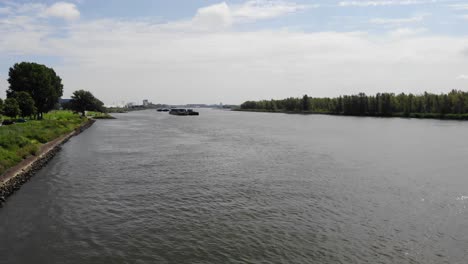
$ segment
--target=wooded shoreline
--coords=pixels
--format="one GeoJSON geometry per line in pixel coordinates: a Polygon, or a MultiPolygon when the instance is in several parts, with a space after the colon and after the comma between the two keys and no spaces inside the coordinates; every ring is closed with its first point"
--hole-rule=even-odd
{"type": "Polygon", "coordinates": [[[291,97],[277,100],[273,99],[269,100],[249,101],[242,103],[239,110],[244,111],[267,112],[295,113],[300,114],[322,114],[352,116],[391,117],[414,118],[446,119],[455,120],[468,120],[468,92],[453,90],[446,94],[435,94],[426,92],[418,95],[401,93],[397,95],[393,93],[378,93],[375,95],[367,95],[363,93],[352,95],[346,95],[333,98],[323,97],[323,98],[304,96],[300,98],[291,97]]]}
{"type": "Polygon", "coordinates": [[[393,113],[390,115],[357,115],[328,112],[322,112],[300,111],[281,111],[275,110],[277,111],[258,109],[233,109],[233,111],[246,112],[269,113],[293,114],[306,115],[328,115],[337,116],[360,117],[368,117],[391,118],[424,119],[452,120],[459,120],[461,121],[468,120],[468,114],[448,114],[442,115],[435,113],[412,113],[408,114],[400,113],[393,113]]]}

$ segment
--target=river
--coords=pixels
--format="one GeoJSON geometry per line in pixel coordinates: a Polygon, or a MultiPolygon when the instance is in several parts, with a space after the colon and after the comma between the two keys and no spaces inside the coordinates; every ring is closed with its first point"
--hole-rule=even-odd
{"type": "Polygon", "coordinates": [[[71,139],[52,161],[11,197],[0,211],[0,263],[425,263],[466,263],[468,256],[468,122],[390,118],[369,118],[236,112],[202,109],[200,116],[184,117],[148,110],[117,115],[117,120],[100,120],[85,132],[71,139]]]}

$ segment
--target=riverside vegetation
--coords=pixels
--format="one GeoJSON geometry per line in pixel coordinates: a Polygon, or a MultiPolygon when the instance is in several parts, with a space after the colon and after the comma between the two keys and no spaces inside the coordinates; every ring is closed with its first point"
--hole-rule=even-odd
{"type": "Polygon", "coordinates": [[[96,118],[113,118],[106,114],[102,102],[93,96],[91,92],[82,90],[75,91],[70,102],[62,107],[69,110],[56,111],[61,106],[57,103],[63,92],[63,86],[60,78],[53,69],[37,63],[24,62],[16,64],[10,68],[8,81],[10,85],[7,91],[7,97],[4,101],[0,98],[0,121],[3,116],[10,118],[4,123],[9,125],[0,127],[0,175],[4,173],[7,169],[15,165],[30,155],[36,155],[41,145],[69,133],[88,121],[84,113],[89,112],[90,116],[96,118]],[[22,119],[16,119],[19,115],[22,119]]]}
{"type": "Polygon", "coordinates": [[[0,175],[9,168],[15,165],[25,158],[31,155],[36,155],[41,145],[70,132],[77,128],[88,120],[87,118],[83,118],[69,111],[54,111],[43,115],[45,117],[41,120],[32,120],[28,122],[15,124],[10,126],[4,126],[0,127],[0,175]]]}
{"type": "Polygon", "coordinates": [[[335,98],[316,98],[305,95],[301,98],[289,98],[278,100],[247,101],[240,105],[240,110],[247,111],[281,112],[294,113],[315,113],[356,116],[406,117],[419,118],[430,118],[451,119],[468,120],[468,92],[453,90],[447,94],[434,94],[425,92],[424,94],[416,95],[403,93],[396,95],[393,93],[379,93],[374,96],[370,96],[363,93],[355,95],[348,95],[335,98]]]}

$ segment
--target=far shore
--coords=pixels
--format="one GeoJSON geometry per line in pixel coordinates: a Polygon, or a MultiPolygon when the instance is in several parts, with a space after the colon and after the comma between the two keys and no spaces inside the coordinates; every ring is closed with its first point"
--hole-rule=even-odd
{"type": "Polygon", "coordinates": [[[233,109],[233,111],[248,112],[271,113],[293,114],[306,115],[330,115],[337,116],[360,117],[368,117],[391,118],[405,118],[412,119],[410,118],[419,119],[427,119],[450,120],[462,120],[460,121],[468,120],[468,114],[447,114],[443,115],[435,113],[412,113],[408,114],[400,113],[393,113],[389,115],[359,115],[343,114],[323,112],[303,111],[289,111],[275,110],[275,111],[259,109],[233,109]]]}

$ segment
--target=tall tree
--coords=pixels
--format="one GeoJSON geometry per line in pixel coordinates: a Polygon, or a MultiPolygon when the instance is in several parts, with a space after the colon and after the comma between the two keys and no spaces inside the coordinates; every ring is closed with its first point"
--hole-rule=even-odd
{"type": "Polygon", "coordinates": [[[301,105],[302,111],[309,111],[310,109],[310,102],[309,98],[306,93],[301,100],[301,105]]]}
{"type": "Polygon", "coordinates": [[[6,116],[11,118],[15,118],[17,116],[21,114],[21,112],[17,101],[13,98],[7,98],[4,103],[3,110],[4,111],[2,113],[6,116]]]}
{"type": "Polygon", "coordinates": [[[93,94],[91,92],[83,90],[78,90],[74,92],[72,96],[72,100],[70,101],[70,105],[72,109],[73,110],[80,113],[84,116],[85,115],[85,111],[98,111],[103,112],[104,110],[103,104],[99,99],[95,98],[93,94]]]}
{"type": "Polygon", "coordinates": [[[3,110],[3,106],[4,104],[2,99],[0,97],[0,116],[2,114],[3,110]]]}
{"type": "Polygon", "coordinates": [[[22,91],[29,93],[34,101],[37,109],[37,117],[41,119],[43,114],[53,109],[56,104],[63,93],[63,86],[60,78],[53,69],[49,68],[44,65],[30,62],[20,62],[22,63],[17,63],[9,69],[9,76],[8,81],[10,85],[7,91],[7,97],[15,97],[15,94],[22,91]]]}
{"type": "Polygon", "coordinates": [[[15,98],[18,103],[21,112],[21,116],[24,118],[26,116],[31,116],[36,113],[36,109],[34,100],[33,99],[30,94],[24,91],[19,92],[15,93],[15,98]]]}

